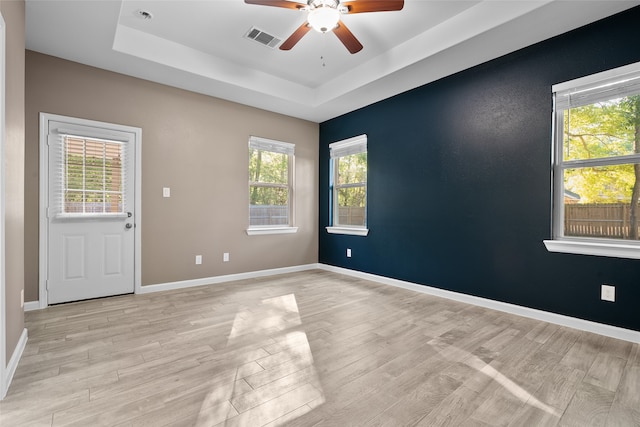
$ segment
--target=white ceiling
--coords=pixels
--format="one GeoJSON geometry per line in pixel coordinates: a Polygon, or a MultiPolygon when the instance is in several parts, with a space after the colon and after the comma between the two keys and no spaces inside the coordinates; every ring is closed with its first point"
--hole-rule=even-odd
{"type": "Polygon", "coordinates": [[[101,68],[317,122],[323,121],[413,88],[640,4],[640,1],[588,0],[474,0],[406,0],[403,11],[345,15],[342,20],[365,47],[358,53],[352,56],[332,33],[322,34],[311,31],[290,51],[269,48],[243,37],[252,25],[283,40],[305,21],[305,13],[287,9],[244,4],[244,0],[157,0],[153,1],[119,0],[94,1],[26,0],[27,49],[101,68]],[[153,13],[153,20],[142,20],[137,13],[138,9],[153,13]]]}

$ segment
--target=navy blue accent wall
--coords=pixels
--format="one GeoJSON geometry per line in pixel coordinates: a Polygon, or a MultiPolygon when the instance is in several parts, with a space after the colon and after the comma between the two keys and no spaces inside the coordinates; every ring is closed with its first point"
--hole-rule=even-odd
{"type": "Polygon", "coordinates": [[[640,6],[630,10],[320,124],[320,217],[319,262],[338,266],[640,331],[640,260],[548,253],[542,241],[551,237],[551,125],[553,84],[640,61],[640,6]],[[328,226],[329,143],[365,133],[368,137],[368,223],[370,231],[367,237],[328,234],[323,227],[328,226]],[[616,285],[616,303],[600,301],[600,286],[604,283],[616,285]],[[352,248],[353,258],[346,258],[346,248],[352,248]]]}

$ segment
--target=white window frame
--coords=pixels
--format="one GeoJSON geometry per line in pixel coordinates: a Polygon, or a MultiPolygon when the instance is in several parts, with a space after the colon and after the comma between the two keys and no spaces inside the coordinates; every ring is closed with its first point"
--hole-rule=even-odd
{"type": "MultiPolygon", "coordinates": [[[[368,196],[368,186],[365,181],[366,204],[365,202],[365,226],[344,225],[336,224],[336,218],[338,218],[338,209],[337,196],[339,187],[336,185],[337,179],[338,168],[334,167],[336,159],[345,156],[367,152],[367,135],[364,134],[347,139],[329,144],[331,163],[330,190],[331,194],[330,213],[330,226],[326,226],[326,231],[331,234],[341,234],[361,236],[367,236],[369,231],[367,222],[368,196]]],[[[367,160],[367,182],[368,180],[368,158],[367,160]]]]}
{"type": "MultiPolygon", "coordinates": [[[[249,149],[255,149],[284,154],[288,154],[288,201],[289,221],[288,225],[277,225],[279,226],[269,225],[264,226],[256,225],[249,225],[245,232],[249,235],[290,234],[298,232],[298,228],[295,224],[295,205],[294,201],[295,189],[295,144],[254,136],[249,137],[249,149]]],[[[256,183],[249,182],[249,189],[256,183]]],[[[250,221],[250,212],[247,219],[250,221]]],[[[250,200],[248,206],[250,210],[250,200]]],[[[269,186],[269,183],[263,186],[269,186]]]]}
{"type": "Polygon", "coordinates": [[[567,168],[579,166],[596,166],[620,164],[640,161],[640,155],[636,154],[602,159],[594,159],[563,161],[563,155],[564,112],[572,106],[585,105],[612,98],[612,95],[627,95],[640,93],[640,62],[551,86],[554,97],[553,128],[553,145],[552,160],[553,192],[552,239],[543,241],[548,251],[555,252],[623,258],[640,259],[640,241],[582,237],[564,237],[564,192],[563,171],[567,168]]]}

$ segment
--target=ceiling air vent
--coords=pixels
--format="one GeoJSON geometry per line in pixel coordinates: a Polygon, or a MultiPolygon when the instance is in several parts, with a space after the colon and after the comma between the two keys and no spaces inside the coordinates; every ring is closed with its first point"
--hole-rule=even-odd
{"type": "Polygon", "coordinates": [[[251,27],[244,37],[248,39],[253,40],[263,45],[271,48],[275,48],[282,40],[261,30],[255,27],[251,27]]]}

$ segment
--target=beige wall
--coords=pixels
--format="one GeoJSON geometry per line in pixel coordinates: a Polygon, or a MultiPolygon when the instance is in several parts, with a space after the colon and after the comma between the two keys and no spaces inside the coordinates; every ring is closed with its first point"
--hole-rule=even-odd
{"type": "Polygon", "coordinates": [[[5,240],[5,257],[6,357],[7,363],[14,351],[24,328],[24,316],[21,304],[21,294],[24,284],[24,164],[25,142],[25,79],[24,75],[25,65],[25,1],[1,1],[0,9],[6,25],[5,88],[5,104],[6,108],[5,123],[5,240]]]}
{"type": "Polygon", "coordinates": [[[305,264],[317,262],[318,232],[318,124],[82,65],[31,51],[26,52],[26,260],[26,301],[38,300],[38,114],[43,112],[142,127],[142,285],[148,285],[305,264]],[[251,134],[296,144],[296,224],[300,227],[297,234],[285,235],[247,236],[245,231],[248,223],[248,139],[251,134]],[[171,187],[171,198],[162,198],[162,187],[171,187]],[[203,265],[195,265],[195,255],[203,255],[203,265]],[[230,262],[222,263],[223,252],[230,252],[230,262]]]}

